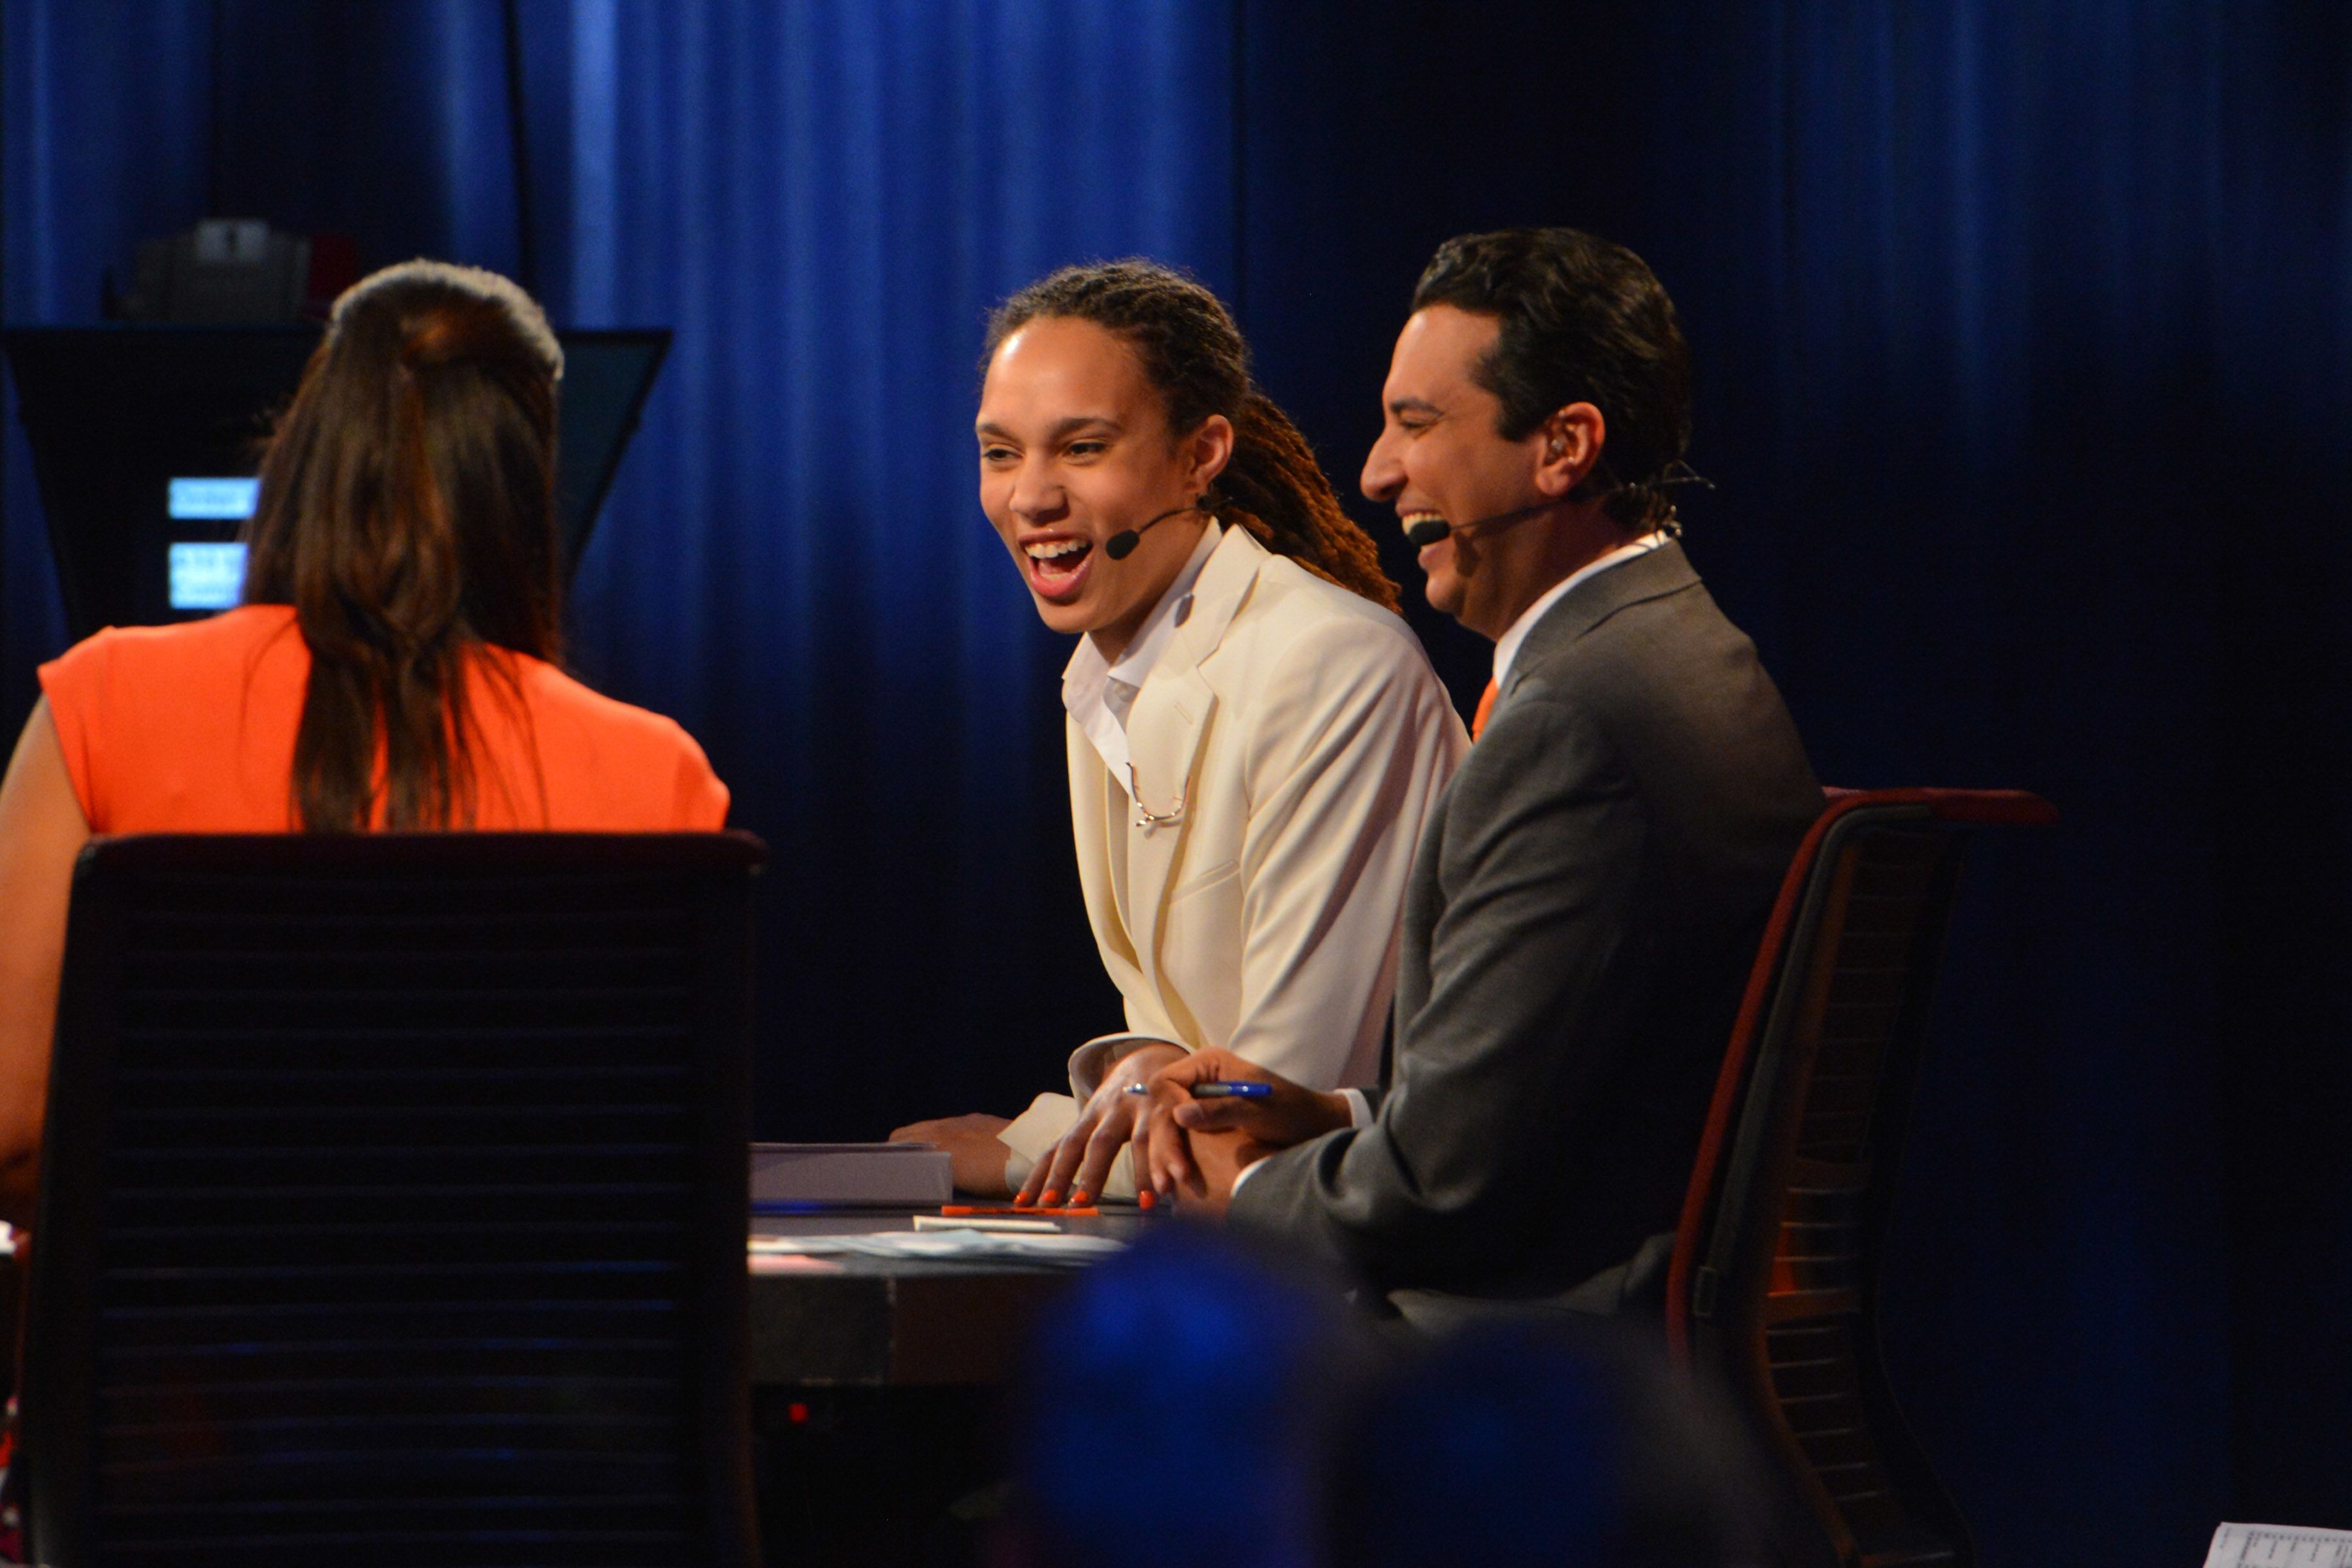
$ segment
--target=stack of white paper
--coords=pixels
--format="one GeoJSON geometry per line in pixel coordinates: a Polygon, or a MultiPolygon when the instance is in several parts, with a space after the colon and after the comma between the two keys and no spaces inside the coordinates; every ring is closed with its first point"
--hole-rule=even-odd
{"type": "Polygon", "coordinates": [[[953,1192],[950,1155],[933,1144],[911,1142],[872,1143],[753,1143],[750,1148],[751,1201],[755,1204],[808,1204],[876,1205],[936,1205],[950,1200],[953,1192]]]}

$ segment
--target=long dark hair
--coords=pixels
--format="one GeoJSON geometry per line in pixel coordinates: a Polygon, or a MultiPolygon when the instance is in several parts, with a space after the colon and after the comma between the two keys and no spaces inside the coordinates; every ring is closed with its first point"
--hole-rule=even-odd
{"type": "MultiPolygon", "coordinates": [[[[312,661],[296,746],[292,794],[300,826],[310,832],[362,831],[379,824],[391,831],[470,826],[475,816],[477,728],[466,695],[469,658],[504,648],[552,661],[560,656],[561,586],[552,500],[560,352],[539,308],[509,280],[476,269],[417,260],[378,271],[344,293],[261,462],[259,504],[247,528],[247,602],[291,605],[312,661]]],[[[485,666],[520,709],[511,663],[492,656],[485,666]]]]}
{"type": "Polygon", "coordinates": [[[1143,258],[1126,259],[1063,268],[1006,299],[990,317],[983,366],[1006,337],[1034,319],[1069,318],[1088,321],[1120,336],[1135,348],[1148,381],[1161,396],[1171,432],[1189,434],[1213,415],[1223,415],[1236,430],[1233,454],[1213,487],[1211,504],[1220,518],[1238,522],[1271,549],[1316,574],[1392,611],[1398,608],[1397,589],[1381,571],[1372,541],[1346,515],[1303,434],[1250,379],[1248,350],[1231,315],[1209,289],[1181,271],[1143,258]]]}

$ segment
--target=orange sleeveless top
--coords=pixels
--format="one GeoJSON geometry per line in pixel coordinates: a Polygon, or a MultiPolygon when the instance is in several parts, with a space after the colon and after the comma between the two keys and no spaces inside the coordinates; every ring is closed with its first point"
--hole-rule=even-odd
{"type": "MultiPolygon", "coordinates": [[[[38,670],[76,795],[93,833],[291,831],[298,827],[292,793],[293,755],[311,659],[289,605],[247,605],[197,623],[100,631],[38,670]]],[[[730,797],[695,741],[673,720],[600,696],[541,660],[510,653],[521,709],[477,661],[468,673],[467,700],[474,725],[474,828],[590,831],[715,830],[724,826],[730,797]]]]}

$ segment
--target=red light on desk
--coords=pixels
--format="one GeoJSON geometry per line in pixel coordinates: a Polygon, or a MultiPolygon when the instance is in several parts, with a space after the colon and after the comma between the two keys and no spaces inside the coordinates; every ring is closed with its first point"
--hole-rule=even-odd
{"type": "Polygon", "coordinates": [[[804,1402],[792,1402],[787,1408],[787,1417],[790,1424],[800,1425],[806,1424],[810,1415],[809,1406],[804,1402]]]}

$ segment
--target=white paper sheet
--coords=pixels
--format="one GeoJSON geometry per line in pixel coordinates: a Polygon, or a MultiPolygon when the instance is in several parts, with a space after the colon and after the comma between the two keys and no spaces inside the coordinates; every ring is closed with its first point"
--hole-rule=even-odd
{"type": "Polygon", "coordinates": [[[2316,1528],[2235,1523],[2223,1523],[2216,1531],[2207,1562],[2207,1568],[2352,1568],[2352,1531],[2316,1528]]]}
{"type": "Polygon", "coordinates": [[[1109,1237],[1066,1234],[1015,1234],[961,1228],[934,1231],[893,1231],[854,1236],[766,1236],[751,1238],[751,1251],[761,1253],[787,1253],[806,1256],[851,1254],[880,1258],[952,1260],[1003,1259],[1074,1266],[1095,1261],[1121,1250],[1126,1244],[1109,1237]]]}

